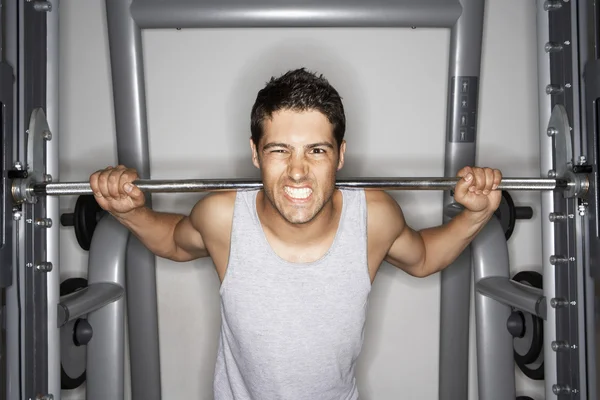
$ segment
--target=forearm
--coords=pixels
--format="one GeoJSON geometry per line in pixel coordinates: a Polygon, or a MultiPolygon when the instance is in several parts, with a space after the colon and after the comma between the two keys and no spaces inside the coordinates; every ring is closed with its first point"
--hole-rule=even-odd
{"type": "Polygon", "coordinates": [[[441,226],[425,229],[419,232],[423,240],[425,254],[423,267],[423,275],[426,276],[433,274],[442,270],[455,261],[458,257],[477,235],[489,220],[491,215],[474,214],[468,211],[463,211],[447,223],[441,226]]]}
{"type": "Polygon", "coordinates": [[[158,212],[146,207],[142,207],[124,215],[112,214],[115,218],[131,231],[151,252],[160,257],[170,259],[176,259],[177,247],[174,237],[175,229],[185,215],[158,212]]]}

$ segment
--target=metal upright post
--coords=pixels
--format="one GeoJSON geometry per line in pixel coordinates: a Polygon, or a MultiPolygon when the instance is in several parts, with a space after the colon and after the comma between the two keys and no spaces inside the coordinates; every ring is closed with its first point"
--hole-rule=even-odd
{"type": "MultiPolygon", "coordinates": [[[[125,399],[124,390],[124,369],[125,315],[124,298],[119,299],[88,314],[88,319],[93,331],[93,338],[87,345],[87,364],[86,371],[87,375],[86,398],[90,400],[121,400],[125,399]]],[[[121,286],[125,285],[126,256],[129,231],[111,216],[105,216],[98,224],[95,230],[90,247],[88,269],[88,285],[108,282],[121,286]]]]}
{"type": "MultiPolygon", "coordinates": [[[[475,164],[478,115],[478,102],[484,11],[484,0],[461,0],[463,11],[451,32],[448,99],[445,176],[455,176],[462,167],[475,164]]],[[[469,355],[469,325],[471,293],[471,249],[467,248],[456,261],[441,273],[439,396],[440,400],[468,399],[469,377],[468,363],[469,355]]],[[[453,203],[453,192],[444,194],[444,209],[453,203]]],[[[444,222],[448,221],[450,217],[444,216],[444,222]]]]}
{"type": "MultiPolygon", "coordinates": [[[[141,30],[136,24],[130,13],[131,0],[106,0],[107,21],[113,89],[114,111],[116,127],[118,162],[136,169],[141,178],[150,178],[150,166],[149,157],[141,30]]],[[[127,315],[128,323],[131,375],[132,399],[161,399],[161,390],[158,321],[156,287],[155,256],[134,236],[129,240],[126,271],[127,315]]],[[[151,196],[147,196],[148,205],[151,206],[151,196]]]]}
{"type": "MultiPolygon", "coordinates": [[[[476,321],[478,388],[479,398],[483,400],[502,400],[515,398],[515,374],[513,350],[513,338],[506,328],[507,321],[511,313],[511,307],[485,295],[476,290],[475,297],[476,321]]],[[[501,277],[508,280],[510,272],[508,249],[503,228],[497,218],[493,217],[477,236],[472,243],[474,277],[476,288],[481,280],[490,277],[501,277]]]]}
{"type": "MultiPolygon", "coordinates": [[[[61,373],[60,329],[56,326],[57,316],[57,304],[59,300],[60,275],[59,234],[60,226],[58,222],[60,218],[59,199],[46,199],[47,217],[56,222],[52,227],[48,228],[47,243],[46,242],[48,258],[56,267],[47,274],[48,312],[48,392],[53,394],[54,400],[60,400],[61,384],[61,373]]],[[[54,180],[59,180],[59,83],[59,18],[60,0],[53,0],[51,7],[48,11],[40,11],[46,13],[47,27],[46,102],[46,115],[52,136],[52,140],[47,141],[47,173],[54,180]]]]}

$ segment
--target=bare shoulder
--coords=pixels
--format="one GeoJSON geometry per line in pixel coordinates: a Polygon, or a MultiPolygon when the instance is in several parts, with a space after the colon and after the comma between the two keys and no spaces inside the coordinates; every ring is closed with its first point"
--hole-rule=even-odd
{"type": "Polygon", "coordinates": [[[226,191],[224,192],[214,192],[207,195],[195,204],[190,214],[190,219],[195,228],[204,235],[208,233],[225,230],[226,231],[230,230],[232,221],[236,196],[236,191],[226,191]]]}
{"type": "Polygon", "coordinates": [[[401,208],[394,198],[385,191],[375,190],[366,190],[366,196],[368,219],[368,231],[380,238],[383,236],[397,237],[399,233],[403,230],[405,223],[403,213],[401,208]]]}

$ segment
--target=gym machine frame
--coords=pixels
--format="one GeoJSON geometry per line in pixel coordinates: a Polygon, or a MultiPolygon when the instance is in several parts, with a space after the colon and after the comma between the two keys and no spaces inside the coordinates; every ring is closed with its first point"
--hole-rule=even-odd
{"type": "MultiPolygon", "coordinates": [[[[132,398],[160,399],[161,393],[154,257],[109,216],[99,222],[90,251],[87,289],[60,298],[58,272],[58,195],[89,193],[89,185],[58,183],[57,131],[58,31],[58,0],[50,1],[1,1],[2,37],[6,43],[0,64],[0,101],[2,105],[2,205],[0,287],[6,330],[0,332],[2,369],[0,395],[8,399],[61,399],[60,328],[86,314],[94,334],[88,344],[87,399],[123,399],[123,292],[127,272],[134,269],[137,275],[126,278],[129,314],[132,398]],[[110,353],[110,360],[96,358],[103,353],[110,353]]],[[[593,273],[598,276],[599,240],[597,99],[600,95],[600,68],[598,64],[598,13],[596,1],[537,1],[540,79],[541,179],[505,179],[501,190],[542,190],[544,277],[543,291],[509,280],[506,248],[490,253],[485,249],[496,248],[500,239],[495,218],[456,262],[442,273],[439,399],[468,399],[468,345],[471,269],[475,271],[479,390],[481,400],[514,397],[514,371],[512,342],[505,325],[513,308],[544,319],[544,366],[547,398],[570,399],[597,398],[596,382],[593,273]]],[[[446,147],[445,178],[360,178],[337,182],[343,186],[388,189],[444,190],[444,221],[458,211],[451,199],[455,173],[466,164],[474,166],[484,0],[401,0],[301,2],[291,7],[274,0],[235,2],[208,0],[194,3],[181,0],[106,0],[119,163],[136,168],[147,192],[221,190],[259,186],[258,181],[215,181],[159,182],[150,180],[141,30],[159,28],[260,27],[430,27],[451,29],[446,147]]]]}

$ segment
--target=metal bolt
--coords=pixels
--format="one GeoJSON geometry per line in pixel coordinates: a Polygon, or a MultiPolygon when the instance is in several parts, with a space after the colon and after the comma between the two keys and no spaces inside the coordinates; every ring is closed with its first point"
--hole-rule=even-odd
{"type": "Polygon", "coordinates": [[[558,129],[557,129],[553,127],[548,127],[547,131],[547,135],[550,136],[554,136],[558,134],[558,129]]]}
{"type": "Polygon", "coordinates": [[[29,268],[30,268],[34,265],[30,262],[28,263],[26,263],[26,267],[29,268]]]}
{"type": "Polygon", "coordinates": [[[37,265],[36,264],[36,269],[41,272],[48,272],[52,271],[53,267],[53,264],[50,262],[42,262],[37,265]]]}
{"type": "Polygon", "coordinates": [[[554,178],[558,175],[557,174],[555,170],[549,170],[548,173],[548,177],[550,178],[554,178]]]}
{"type": "Polygon", "coordinates": [[[46,130],[42,133],[43,138],[48,141],[52,140],[52,133],[50,131],[46,130]]]}
{"type": "Polygon", "coordinates": [[[562,50],[563,48],[562,44],[554,42],[547,42],[544,47],[546,53],[557,52],[562,50]]]}
{"type": "Polygon", "coordinates": [[[562,3],[559,1],[552,0],[548,0],[544,2],[544,6],[543,6],[545,11],[551,11],[559,9],[562,7],[562,3]]]}
{"type": "Polygon", "coordinates": [[[550,303],[551,307],[556,309],[557,308],[565,307],[569,305],[569,303],[567,300],[560,298],[552,298],[550,301],[550,303]]]}
{"type": "Polygon", "coordinates": [[[13,211],[13,220],[17,221],[21,219],[22,215],[22,212],[18,210],[14,210],[16,211],[13,211]]]}
{"type": "Polygon", "coordinates": [[[20,161],[16,161],[15,163],[14,161],[13,168],[16,170],[22,170],[22,163],[20,161]]]}
{"type": "Polygon", "coordinates": [[[49,1],[35,1],[34,5],[33,6],[34,10],[42,12],[50,12],[52,9],[52,3],[49,1]]]}
{"type": "MultiPolygon", "coordinates": [[[[571,88],[572,87],[571,83],[566,83],[565,86],[565,88],[571,88]]],[[[572,131],[572,128],[571,129],[572,131]]]]}
{"type": "Polygon", "coordinates": [[[556,352],[561,350],[568,349],[569,347],[568,343],[565,341],[553,341],[552,340],[551,345],[552,350],[556,352]]]}
{"type": "Polygon", "coordinates": [[[578,212],[580,216],[585,216],[586,214],[587,204],[585,203],[578,205],[578,212]]]}
{"type": "Polygon", "coordinates": [[[52,227],[52,220],[49,218],[39,218],[41,219],[37,219],[35,223],[38,226],[48,228],[52,227]]]}
{"type": "Polygon", "coordinates": [[[560,85],[552,84],[548,84],[550,85],[547,85],[545,90],[546,94],[550,95],[554,95],[562,93],[564,90],[562,86],[560,85]]]}
{"type": "Polygon", "coordinates": [[[585,155],[580,155],[579,157],[579,161],[580,165],[584,165],[587,161],[587,159],[585,155]]]}
{"type": "Polygon", "coordinates": [[[568,263],[569,259],[566,257],[562,256],[552,255],[549,259],[550,263],[553,265],[568,263]]]}
{"type": "Polygon", "coordinates": [[[552,386],[552,390],[555,395],[566,394],[570,394],[571,392],[570,386],[566,385],[559,384],[555,384],[552,386]]]}
{"type": "Polygon", "coordinates": [[[53,182],[52,181],[52,175],[48,174],[44,174],[43,178],[44,182],[49,183],[53,182]]]}
{"type": "Polygon", "coordinates": [[[566,214],[553,212],[549,214],[549,219],[551,222],[555,222],[562,221],[567,219],[567,216],[565,215],[566,214]]]}

